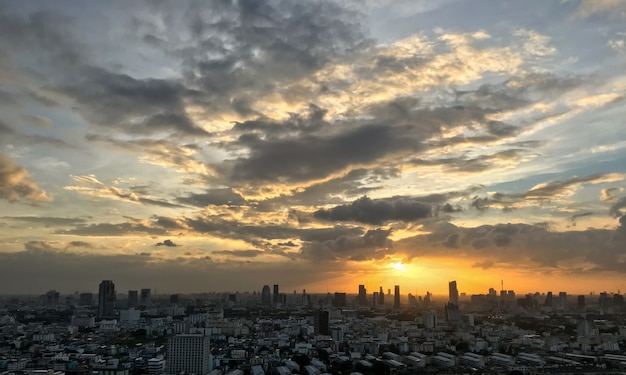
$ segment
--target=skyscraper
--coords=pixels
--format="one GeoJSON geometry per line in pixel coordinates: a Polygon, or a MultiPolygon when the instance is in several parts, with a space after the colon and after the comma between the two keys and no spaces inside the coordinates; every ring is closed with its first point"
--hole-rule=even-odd
{"type": "Polygon", "coordinates": [[[264,285],[262,289],[261,297],[261,301],[262,305],[267,307],[271,306],[271,295],[270,288],[268,285],[264,285]]]}
{"type": "Polygon", "coordinates": [[[116,298],[115,287],[114,283],[110,280],[103,280],[99,285],[98,308],[98,318],[109,317],[114,316],[114,310],[116,298]]]}
{"type": "Polygon", "coordinates": [[[151,289],[147,288],[143,288],[145,289],[141,289],[141,304],[145,306],[146,306],[150,305],[151,301],[151,289]]]}
{"type": "Polygon", "coordinates": [[[167,356],[167,374],[178,374],[184,371],[185,374],[207,375],[210,370],[210,347],[209,343],[210,337],[198,334],[179,334],[168,339],[167,356]]]}
{"type": "Polygon", "coordinates": [[[385,303],[385,295],[382,286],[380,286],[379,293],[379,303],[380,305],[384,305],[385,303]]]}
{"type": "Polygon", "coordinates": [[[400,306],[400,287],[399,285],[395,285],[394,290],[394,308],[399,308],[400,306]]]}
{"type": "Polygon", "coordinates": [[[449,302],[458,305],[459,297],[459,295],[456,281],[450,281],[449,284],[449,302]]]}
{"type": "Polygon", "coordinates": [[[278,284],[274,284],[273,287],[273,303],[274,305],[278,305],[281,301],[279,290],[279,286],[278,284]]]}
{"type": "Polygon", "coordinates": [[[128,293],[128,306],[129,308],[133,308],[138,306],[138,291],[136,290],[129,290],[128,293]]]}
{"type": "Polygon", "coordinates": [[[367,305],[367,297],[365,285],[359,285],[358,300],[358,304],[362,306],[367,305]]]}

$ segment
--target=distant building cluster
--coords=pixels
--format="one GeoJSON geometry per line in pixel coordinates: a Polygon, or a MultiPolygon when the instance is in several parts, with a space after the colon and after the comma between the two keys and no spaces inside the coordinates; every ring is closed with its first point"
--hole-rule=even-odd
{"type": "Polygon", "coordinates": [[[52,289],[39,297],[15,296],[0,298],[0,374],[5,375],[146,375],[289,374],[416,374],[487,373],[491,374],[626,373],[626,306],[622,293],[610,293],[570,296],[565,292],[516,295],[514,291],[490,289],[486,294],[467,295],[459,292],[457,281],[449,281],[447,297],[400,295],[400,285],[385,292],[382,286],[369,295],[363,283],[352,293],[341,292],[310,294],[305,290],[282,294],[278,284],[262,286],[260,292],[157,295],[147,288],[117,294],[113,280],[103,280],[98,287],[97,299],[89,291],[65,296],[52,289]]]}

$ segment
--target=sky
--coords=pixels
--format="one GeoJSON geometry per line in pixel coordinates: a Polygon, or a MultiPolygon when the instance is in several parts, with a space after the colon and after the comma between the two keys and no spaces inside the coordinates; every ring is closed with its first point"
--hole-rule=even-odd
{"type": "Polygon", "coordinates": [[[260,291],[263,285],[279,284],[282,291],[357,292],[360,283],[370,291],[400,285],[404,294],[447,293],[448,280],[456,280],[461,293],[486,293],[489,287],[528,292],[565,291],[576,293],[626,290],[626,1],[356,0],[297,1],[280,0],[156,1],[79,1],[29,2],[0,0],[0,294],[95,291],[101,279],[113,279],[119,291],[151,287],[161,292],[260,291]]]}

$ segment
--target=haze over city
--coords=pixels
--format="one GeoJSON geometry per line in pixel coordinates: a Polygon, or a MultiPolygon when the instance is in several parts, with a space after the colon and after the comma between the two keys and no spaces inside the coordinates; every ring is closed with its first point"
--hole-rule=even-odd
{"type": "Polygon", "coordinates": [[[626,27],[626,2],[609,0],[557,1],[240,1],[110,1],[0,2],[0,294],[95,291],[101,280],[114,280],[118,290],[154,288],[165,293],[216,291],[259,291],[265,285],[281,284],[282,290],[355,293],[359,283],[371,290],[402,285],[402,292],[448,294],[448,281],[457,279],[460,292],[481,293],[501,285],[519,293],[550,290],[577,293],[626,290],[626,27]]]}

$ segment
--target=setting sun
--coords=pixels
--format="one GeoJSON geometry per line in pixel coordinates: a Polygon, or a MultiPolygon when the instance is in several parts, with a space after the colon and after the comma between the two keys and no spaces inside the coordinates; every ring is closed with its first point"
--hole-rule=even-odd
{"type": "Polygon", "coordinates": [[[404,272],[406,271],[406,267],[403,263],[397,262],[395,263],[393,263],[389,264],[389,266],[392,270],[404,272]]]}

